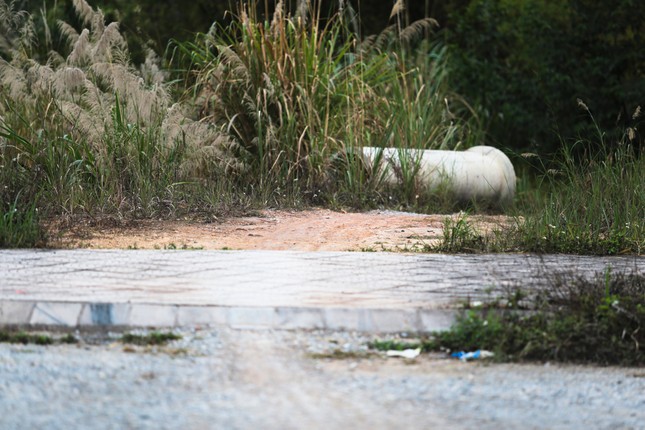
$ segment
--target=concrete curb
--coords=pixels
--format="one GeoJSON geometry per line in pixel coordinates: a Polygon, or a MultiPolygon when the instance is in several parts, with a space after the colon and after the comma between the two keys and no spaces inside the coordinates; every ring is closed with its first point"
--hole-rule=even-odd
{"type": "Polygon", "coordinates": [[[393,309],[286,307],[244,307],[174,305],[131,303],[100,303],[0,300],[0,326],[26,327],[91,328],[141,327],[150,328],[196,326],[226,327],[237,329],[321,329],[381,333],[406,332],[427,332],[448,330],[461,310],[455,309],[393,309]]]}

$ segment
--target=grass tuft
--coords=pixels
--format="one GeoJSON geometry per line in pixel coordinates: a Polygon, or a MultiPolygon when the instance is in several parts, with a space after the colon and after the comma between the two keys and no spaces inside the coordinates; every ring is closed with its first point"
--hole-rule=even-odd
{"type": "Polygon", "coordinates": [[[151,346],[164,345],[172,341],[181,339],[181,336],[174,333],[168,332],[151,332],[151,333],[144,335],[129,333],[123,334],[120,340],[122,343],[131,344],[142,346],[151,346]]]}
{"type": "Polygon", "coordinates": [[[0,248],[30,248],[44,246],[46,243],[46,235],[39,223],[37,209],[33,203],[24,208],[18,205],[18,197],[16,200],[5,209],[0,201],[0,248]]]}
{"type": "Polygon", "coordinates": [[[645,248],[645,154],[624,141],[614,150],[599,149],[591,155],[588,150],[581,155],[574,155],[575,145],[571,150],[563,151],[556,168],[547,170],[540,185],[544,192],[537,201],[529,202],[524,209],[526,222],[519,224],[519,240],[521,248],[530,251],[550,253],[569,253],[614,255],[619,254],[642,254],[645,248]]]}
{"type": "Polygon", "coordinates": [[[473,226],[469,223],[466,215],[462,215],[455,220],[448,218],[445,219],[443,227],[443,235],[440,243],[433,247],[427,247],[426,250],[430,250],[438,252],[451,253],[464,253],[479,252],[486,249],[486,243],[489,239],[477,233],[473,226]]]}
{"type": "Polygon", "coordinates": [[[0,332],[0,342],[11,343],[18,343],[26,345],[28,344],[45,345],[49,345],[53,343],[52,338],[46,335],[36,334],[31,334],[22,332],[16,333],[8,333],[0,332]]]}

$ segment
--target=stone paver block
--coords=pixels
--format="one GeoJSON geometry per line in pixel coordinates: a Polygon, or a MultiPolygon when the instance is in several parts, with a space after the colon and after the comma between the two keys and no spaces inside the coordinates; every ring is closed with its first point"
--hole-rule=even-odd
{"type": "Polygon", "coordinates": [[[226,326],[228,322],[229,307],[214,306],[179,306],[177,312],[177,326],[184,326],[206,325],[213,326],[226,326]]]}
{"type": "Polygon", "coordinates": [[[417,310],[402,309],[398,310],[388,309],[371,309],[366,311],[359,331],[374,332],[378,332],[415,331],[419,330],[419,319],[417,310]]]}
{"type": "Polygon", "coordinates": [[[77,326],[83,305],[79,303],[66,303],[62,302],[58,303],[47,303],[39,302],[34,308],[29,323],[33,325],[47,325],[68,326],[70,327],[77,326]]]}
{"type": "Polygon", "coordinates": [[[177,321],[177,306],[166,305],[131,304],[129,322],[127,325],[133,326],[150,327],[171,327],[176,325],[177,321]]]}
{"type": "Polygon", "coordinates": [[[84,305],[79,320],[79,325],[104,326],[125,326],[130,325],[131,305],[119,303],[114,304],[110,303],[89,303],[84,305]]]}
{"type": "Polygon", "coordinates": [[[441,309],[423,310],[423,309],[419,311],[420,322],[419,325],[419,331],[423,332],[444,331],[449,329],[455,322],[456,318],[462,311],[450,309],[441,309]]]}
{"type": "Polygon", "coordinates": [[[27,301],[0,301],[0,325],[4,324],[11,325],[20,325],[29,324],[32,312],[35,306],[35,303],[27,301]]]}
{"type": "Polygon", "coordinates": [[[277,308],[277,323],[280,328],[287,329],[325,329],[325,318],[323,309],[313,308],[277,308]]]}
{"type": "Polygon", "coordinates": [[[236,307],[229,309],[228,318],[229,327],[243,329],[258,329],[275,328],[279,319],[278,311],[272,307],[236,307]]]}

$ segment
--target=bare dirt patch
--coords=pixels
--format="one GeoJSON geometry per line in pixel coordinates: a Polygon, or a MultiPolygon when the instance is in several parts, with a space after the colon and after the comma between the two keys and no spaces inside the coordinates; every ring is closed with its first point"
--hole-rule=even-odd
{"type": "MultiPolygon", "coordinates": [[[[446,218],[456,219],[462,215],[430,215],[385,211],[374,211],[363,213],[353,213],[337,212],[325,209],[314,209],[302,211],[267,210],[260,212],[258,216],[236,217],[209,223],[195,221],[143,220],[120,225],[77,225],[61,231],[52,227],[51,246],[65,248],[126,249],[217,249],[327,251],[411,251],[436,244],[442,236],[446,218]]],[[[502,227],[509,222],[507,216],[469,216],[469,223],[483,233],[502,227]]]]}

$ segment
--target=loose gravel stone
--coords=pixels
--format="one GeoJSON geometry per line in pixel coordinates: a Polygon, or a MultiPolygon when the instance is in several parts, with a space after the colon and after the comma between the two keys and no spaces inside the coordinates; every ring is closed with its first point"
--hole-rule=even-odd
{"type": "Polygon", "coordinates": [[[42,428],[49,429],[91,428],[96,429],[177,429],[210,428],[244,429],[339,428],[563,429],[643,428],[645,415],[645,373],[644,369],[541,365],[496,365],[479,362],[464,363],[435,354],[423,354],[415,360],[388,359],[380,355],[361,356],[372,336],[352,332],[184,329],[175,331],[183,337],[164,346],[131,346],[120,343],[118,332],[102,336],[79,334],[84,341],[76,345],[32,346],[0,344],[0,429],[42,428]],[[356,354],[345,359],[319,358],[336,350],[356,354]]]}

